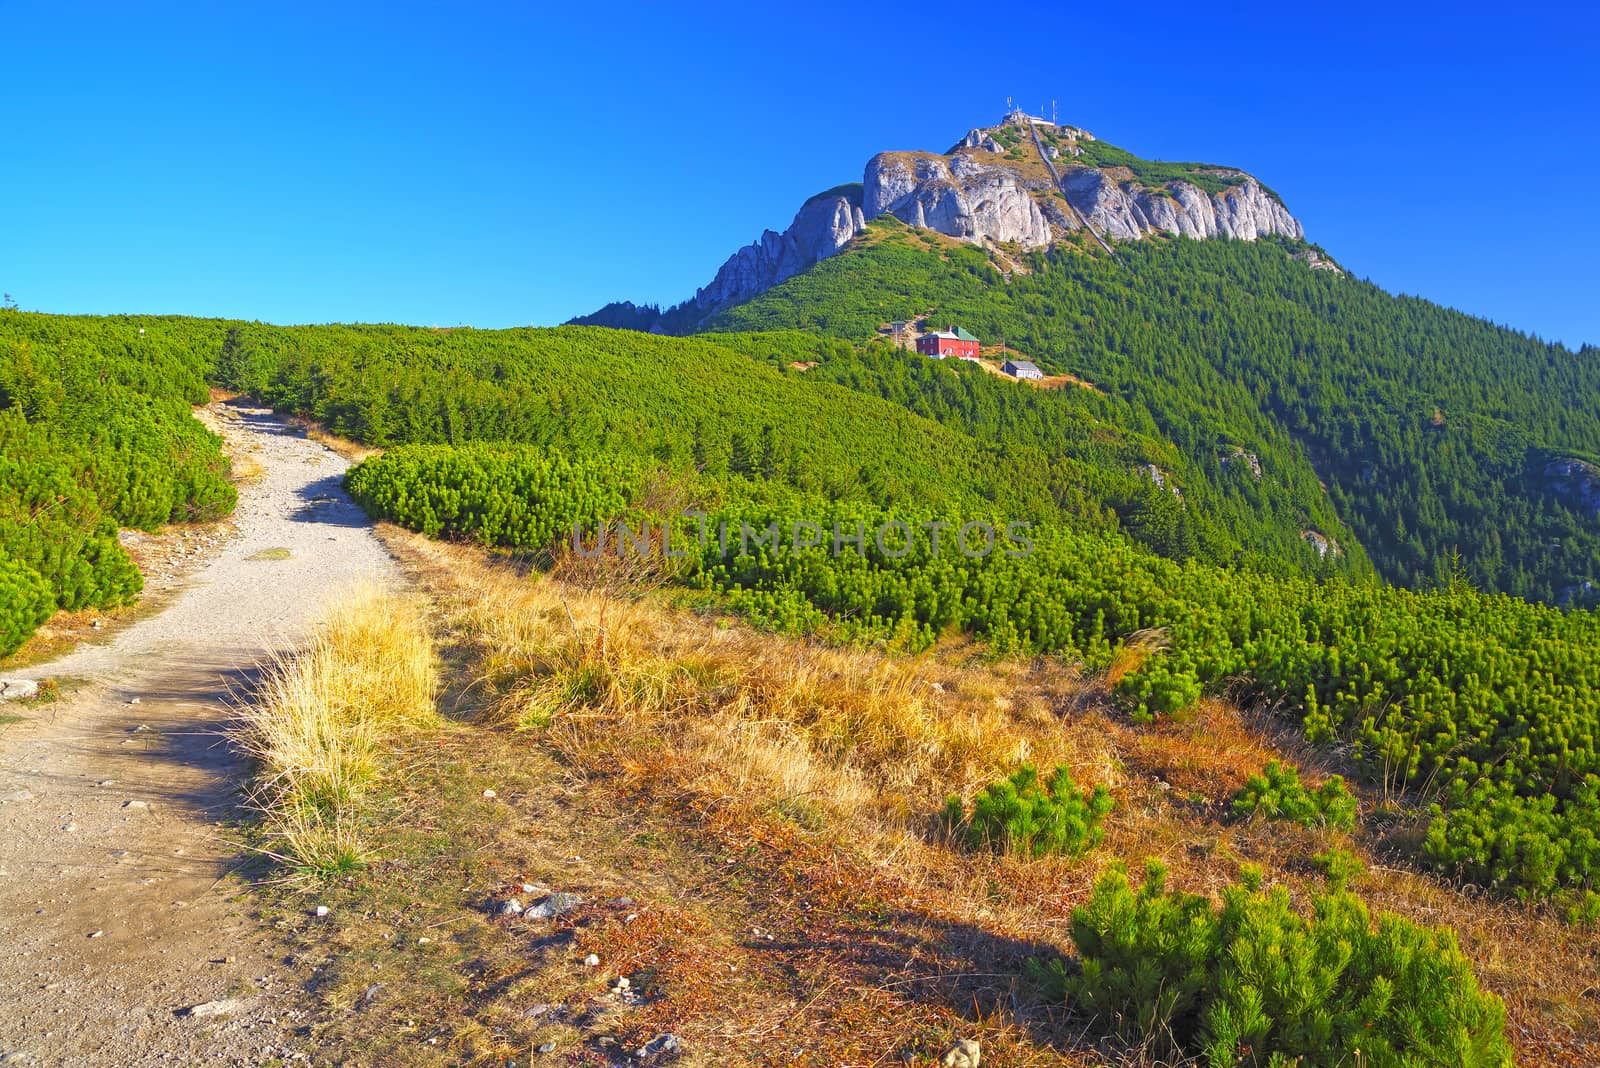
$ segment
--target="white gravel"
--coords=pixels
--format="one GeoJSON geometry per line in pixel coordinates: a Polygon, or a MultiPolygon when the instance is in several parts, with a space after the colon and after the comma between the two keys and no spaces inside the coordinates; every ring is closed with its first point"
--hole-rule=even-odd
{"type": "Polygon", "coordinates": [[[139,621],[105,643],[85,647],[53,662],[13,673],[23,678],[106,678],[182,649],[186,656],[214,657],[229,663],[298,642],[331,599],[362,581],[393,581],[398,573],[391,557],[374,536],[363,512],[339,485],[349,463],[266,410],[220,403],[209,409],[235,452],[244,451],[266,469],[260,481],[242,487],[233,520],[238,532],[161,614],[139,621]]]}
{"type": "Polygon", "coordinates": [[[218,734],[227,724],[229,695],[270,652],[299,642],[330,600],[355,583],[399,583],[399,570],[338,484],[347,462],[262,410],[223,404],[208,411],[236,456],[248,454],[265,468],[259,481],[242,487],[231,539],[220,545],[159,614],[136,621],[104,642],[18,673],[23,676],[89,679],[89,685],[53,705],[12,706],[25,720],[0,727],[0,1015],[0,1053],[37,1065],[249,1065],[299,1052],[304,1043],[293,1031],[311,1022],[299,991],[306,977],[285,965],[275,935],[262,929],[225,875],[239,862],[236,834],[222,822],[238,816],[245,766],[218,734]]]}

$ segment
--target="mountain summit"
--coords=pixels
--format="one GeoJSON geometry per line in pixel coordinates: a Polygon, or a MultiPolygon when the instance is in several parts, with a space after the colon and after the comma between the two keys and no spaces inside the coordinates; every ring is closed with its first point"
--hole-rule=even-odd
{"type": "MultiPolygon", "coordinates": [[[[1038,118],[1017,109],[993,126],[974,128],[946,152],[882,151],[867,162],[862,183],[839,186],[806,200],[785,232],[770,231],[733,254],[695,297],[674,311],[690,324],[720,310],[748,300],[839,251],[873,219],[884,215],[973,244],[1026,250],[1047,247],[1085,232],[1109,250],[1109,241],[1129,241],[1160,233],[1203,239],[1222,236],[1245,240],[1276,234],[1300,241],[1305,232],[1277,195],[1241,169],[1205,164],[1148,161],[1100,140],[1087,130],[1038,118]]],[[[652,310],[617,303],[573,322],[650,329],[657,321],[652,310]]]]}

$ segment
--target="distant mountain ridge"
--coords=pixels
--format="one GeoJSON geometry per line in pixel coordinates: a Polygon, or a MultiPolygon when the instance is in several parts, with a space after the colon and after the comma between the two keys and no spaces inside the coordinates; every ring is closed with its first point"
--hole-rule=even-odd
{"type": "Polygon", "coordinates": [[[1027,250],[1052,246],[1085,230],[1108,241],[1133,241],[1155,234],[1252,240],[1272,234],[1301,241],[1305,230],[1275,194],[1243,170],[1204,164],[1147,161],[1097,139],[1091,132],[1013,111],[996,126],[975,128],[946,152],[882,151],[867,161],[863,182],[837,187],[807,199],[784,232],[766,231],[758,240],[736,251],[694,298],[666,311],[622,301],[570,321],[575,324],[609,326],[665,333],[685,333],[717,311],[743,303],[837,253],[874,219],[889,214],[906,223],[977,245],[1027,250]]]}

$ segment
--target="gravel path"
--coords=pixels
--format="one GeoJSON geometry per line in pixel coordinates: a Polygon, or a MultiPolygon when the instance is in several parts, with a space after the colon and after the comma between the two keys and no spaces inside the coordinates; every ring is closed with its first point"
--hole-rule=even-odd
{"type": "Polygon", "coordinates": [[[0,1064],[44,1065],[257,1064],[276,1058],[296,1060],[299,982],[243,905],[227,897],[222,878],[238,857],[223,822],[237,815],[241,762],[219,739],[228,697],[270,650],[297,643],[330,600],[358,581],[398,582],[397,569],[339,483],[347,462],[264,410],[223,403],[206,410],[236,456],[247,453],[264,468],[260,479],[241,488],[235,533],[158,615],[140,620],[109,639],[17,675],[88,679],[88,686],[56,704],[21,710],[25,721],[0,728],[0,1064]],[[215,1011],[187,1014],[182,1010],[215,1002],[215,1011]]]}

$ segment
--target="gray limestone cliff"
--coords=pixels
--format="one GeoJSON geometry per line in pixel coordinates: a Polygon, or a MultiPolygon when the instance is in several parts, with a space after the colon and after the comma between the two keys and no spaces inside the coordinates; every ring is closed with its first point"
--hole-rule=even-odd
{"type": "Polygon", "coordinates": [[[782,234],[767,230],[758,241],[740,249],[722,265],[714,279],[697,293],[694,304],[706,312],[740,303],[778,284],[838,251],[865,227],[860,191],[855,186],[815,196],[803,205],[788,228],[782,234]]]}
{"type": "Polygon", "coordinates": [[[1159,231],[1199,239],[1223,237],[1252,241],[1275,233],[1298,241],[1304,238],[1303,228],[1282,203],[1249,175],[1220,192],[1207,193],[1194,184],[1176,180],[1152,189],[1130,180],[1118,180],[1110,171],[1084,166],[1069,166],[1062,169],[1062,181],[1071,204],[1102,235],[1115,240],[1136,240],[1159,231]]]}
{"type": "Polygon", "coordinates": [[[927,228],[949,236],[973,242],[1015,242],[1028,249],[1051,244],[1055,232],[1037,197],[1038,185],[1014,168],[982,163],[970,155],[959,153],[951,157],[928,154],[881,153],[868,162],[864,185],[864,213],[869,220],[888,213],[913,226],[927,228]]]}

